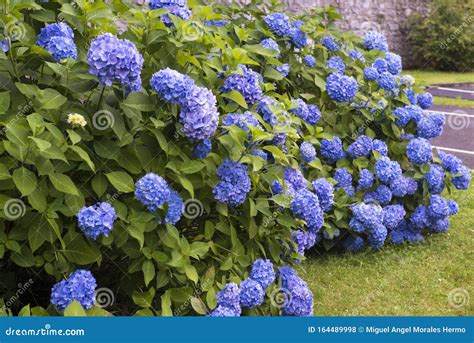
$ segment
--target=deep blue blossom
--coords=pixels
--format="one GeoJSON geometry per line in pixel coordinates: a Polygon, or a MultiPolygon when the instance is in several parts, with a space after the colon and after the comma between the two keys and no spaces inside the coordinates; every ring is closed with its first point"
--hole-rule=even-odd
{"type": "Polygon", "coordinates": [[[383,183],[388,185],[392,183],[397,178],[401,177],[402,173],[401,167],[400,167],[399,163],[395,161],[391,161],[388,157],[384,156],[378,159],[375,165],[375,173],[378,179],[383,183]]]}
{"type": "Polygon", "coordinates": [[[441,196],[439,195],[432,195],[430,199],[430,203],[427,210],[428,218],[432,221],[441,219],[446,217],[449,215],[450,211],[447,200],[441,196]]]}
{"type": "Polygon", "coordinates": [[[430,139],[435,138],[441,136],[445,122],[445,118],[443,114],[437,112],[423,115],[417,124],[417,136],[423,138],[430,139]]]}
{"type": "Polygon", "coordinates": [[[422,93],[417,96],[417,102],[419,106],[423,109],[430,109],[433,103],[433,96],[429,93],[422,93]]]}
{"type": "Polygon", "coordinates": [[[404,197],[408,194],[409,184],[409,179],[405,177],[401,176],[399,176],[391,182],[389,186],[393,196],[398,197],[404,197]]]}
{"type": "Polygon", "coordinates": [[[276,56],[277,58],[280,54],[280,51],[278,43],[273,39],[272,38],[269,38],[262,40],[260,43],[261,46],[267,49],[276,51],[277,52],[276,56]]]}
{"type": "Polygon", "coordinates": [[[51,293],[51,303],[62,312],[76,299],[82,307],[87,310],[93,307],[95,303],[95,291],[97,284],[95,279],[89,270],[77,270],[71,274],[67,280],[63,280],[53,286],[51,293]]]}
{"type": "Polygon", "coordinates": [[[379,75],[379,73],[377,69],[373,67],[365,67],[364,70],[364,78],[369,81],[373,81],[378,79],[379,75]]]}
{"type": "Polygon", "coordinates": [[[448,231],[450,225],[450,221],[448,217],[443,217],[438,219],[430,220],[428,224],[428,228],[431,232],[436,233],[444,233],[448,231]]]}
{"type": "Polygon", "coordinates": [[[372,187],[374,183],[374,176],[372,172],[371,173],[368,169],[364,169],[360,171],[359,176],[358,185],[357,189],[360,190],[364,190],[368,189],[372,187]]]}
{"type": "Polygon", "coordinates": [[[418,184],[414,178],[408,177],[407,179],[406,177],[407,183],[407,193],[408,195],[412,195],[415,194],[418,188],[418,184]]]}
{"type": "Polygon", "coordinates": [[[381,73],[380,73],[378,78],[377,81],[379,86],[384,90],[393,92],[394,91],[398,88],[398,85],[396,80],[394,76],[388,72],[383,72],[381,73]]]}
{"type": "Polygon", "coordinates": [[[364,57],[360,51],[356,49],[348,51],[349,56],[354,60],[354,61],[358,59],[362,61],[363,62],[365,62],[365,58],[364,57]]]}
{"type": "Polygon", "coordinates": [[[247,132],[251,141],[252,136],[250,132],[252,128],[257,128],[261,129],[260,125],[257,118],[249,111],[242,113],[230,113],[225,116],[222,121],[222,126],[232,126],[234,125],[247,132]]]}
{"type": "Polygon", "coordinates": [[[300,49],[306,46],[308,42],[308,38],[306,32],[305,32],[301,29],[302,25],[295,24],[297,22],[295,22],[292,28],[290,34],[291,40],[295,47],[300,49]]]}
{"type": "Polygon", "coordinates": [[[6,38],[2,40],[0,40],[0,49],[5,53],[7,53],[9,50],[9,40],[6,38]]]}
{"type": "Polygon", "coordinates": [[[387,156],[388,152],[388,148],[386,143],[378,139],[375,139],[372,144],[373,150],[378,151],[381,155],[386,156],[387,156]]]}
{"type": "Polygon", "coordinates": [[[386,55],[387,68],[390,73],[394,75],[398,75],[401,73],[402,69],[402,61],[400,56],[396,54],[388,52],[386,55]]]}
{"type": "Polygon", "coordinates": [[[356,253],[360,251],[364,248],[365,244],[364,238],[357,236],[348,235],[344,240],[343,242],[343,246],[345,250],[352,253],[356,253]]]}
{"type": "Polygon", "coordinates": [[[472,177],[470,170],[466,166],[462,165],[459,169],[456,174],[461,174],[452,178],[452,182],[456,188],[456,189],[461,190],[465,190],[469,189],[470,182],[472,177]]]}
{"type": "Polygon", "coordinates": [[[211,317],[231,317],[240,316],[241,312],[241,310],[240,306],[238,307],[232,307],[232,308],[224,306],[219,305],[208,315],[211,317]]]}
{"type": "Polygon", "coordinates": [[[260,284],[264,290],[272,283],[275,281],[275,273],[273,267],[273,265],[270,260],[258,259],[253,263],[250,275],[250,279],[254,280],[260,284]]]}
{"type": "Polygon", "coordinates": [[[376,201],[381,205],[385,205],[389,204],[392,199],[393,194],[392,193],[389,187],[385,185],[380,185],[372,192],[367,192],[365,195],[364,200],[365,202],[376,201]]]}
{"type": "Polygon", "coordinates": [[[364,43],[363,44],[365,49],[367,50],[371,50],[376,49],[386,52],[388,51],[388,44],[384,34],[374,31],[369,31],[364,35],[363,39],[364,43]]]}
{"type": "Polygon", "coordinates": [[[280,66],[276,66],[276,70],[284,77],[285,77],[289,74],[290,70],[290,68],[289,64],[284,64],[280,66]]]}
{"type": "Polygon", "coordinates": [[[335,42],[335,38],[331,36],[324,36],[320,41],[320,43],[330,51],[334,52],[340,49],[340,46],[335,42]]]}
{"type": "Polygon", "coordinates": [[[165,217],[165,222],[175,225],[180,219],[184,210],[184,204],[183,200],[177,192],[171,189],[168,198],[166,202],[168,205],[168,210],[165,217]]]}
{"type": "Polygon", "coordinates": [[[217,170],[217,174],[220,179],[220,181],[213,190],[213,193],[216,200],[227,204],[233,207],[241,205],[245,200],[248,192],[250,191],[251,185],[246,166],[238,162],[236,162],[226,159],[219,167],[217,170]]]}
{"type": "Polygon", "coordinates": [[[252,155],[255,156],[259,157],[265,160],[268,160],[269,158],[268,153],[265,151],[261,149],[257,149],[252,152],[252,155]]]}
{"type": "Polygon", "coordinates": [[[384,214],[383,225],[387,227],[388,229],[392,229],[394,228],[402,221],[406,214],[406,212],[403,206],[401,205],[393,205],[389,206],[384,207],[384,214]]]}
{"type": "Polygon", "coordinates": [[[281,280],[282,294],[287,297],[282,310],[282,314],[286,316],[313,316],[313,296],[308,286],[298,275],[293,269],[287,266],[279,268],[278,276],[281,280]]]}
{"type": "Polygon", "coordinates": [[[259,113],[264,121],[272,126],[276,124],[277,120],[276,115],[272,112],[272,107],[278,109],[280,108],[278,104],[271,98],[267,96],[263,96],[257,104],[256,109],[257,113],[259,113]]]}
{"type": "Polygon", "coordinates": [[[309,163],[313,161],[316,157],[316,151],[313,145],[308,142],[303,142],[300,147],[300,150],[301,156],[304,162],[309,163]]]}
{"type": "Polygon", "coordinates": [[[435,194],[439,194],[444,190],[445,184],[444,180],[445,176],[445,172],[443,167],[438,164],[431,164],[430,168],[430,172],[425,175],[425,178],[428,184],[428,188],[430,193],[435,194]]]}
{"type": "Polygon", "coordinates": [[[307,188],[307,181],[304,177],[299,169],[293,168],[286,168],[284,171],[284,179],[286,187],[286,192],[290,195],[294,195],[301,190],[307,188]]]}
{"type": "Polygon", "coordinates": [[[226,307],[231,309],[240,308],[240,289],[238,285],[234,283],[227,283],[223,289],[218,292],[216,297],[218,306],[226,307]]]}
{"type": "Polygon", "coordinates": [[[345,154],[342,146],[342,142],[339,137],[335,136],[334,135],[333,140],[322,139],[321,141],[321,145],[320,150],[321,150],[321,154],[328,162],[332,164],[345,157],[345,154]]]}
{"type": "Polygon", "coordinates": [[[312,55],[306,55],[304,59],[304,61],[305,65],[311,68],[315,66],[316,64],[316,60],[314,56],[312,55]]]}
{"type": "Polygon", "coordinates": [[[131,41],[124,39],[120,39],[110,33],[106,33],[92,40],[88,53],[89,72],[97,77],[100,83],[107,86],[111,86],[113,82],[117,82],[123,85],[130,91],[137,91],[141,90],[141,71],[144,61],[142,56],[131,41]]]}
{"type": "Polygon", "coordinates": [[[368,234],[367,241],[368,244],[372,249],[377,250],[383,247],[386,239],[387,237],[387,229],[384,225],[380,224],[368,234]]]}
{"type": "Polygon", "coordinates": [[[47,50],[52,55],[54,60],[57,61],[68,58],[77,59],[77,49],[74,43],[74,34],[71,28],[66,23],[53,23],[42,28],[38,37],[36,44],[47,50]]]}
{"type": "MultiPolygon", "coordinates": [[[[165,8],[173,15],[177,16],[183,20],[187,20],[191,17],[191,12],[187,5],[186,0],[150,0],[148,4],[149,4],[150,9],[154,10],[155,9],[165,8]]],[[[171,19],[168,14],[166,14],[161,16],[161,20],[168,26],[173,26],[173,23],[171,19]]]]}
{"type": "Polygon", "coordinates": [[[285,37],[290,35],[291,31],[291,25],[289,17],[283,13],[276,12],[264,17],[264,20],[270,29],[271,32],[278,37],[285,37]]]}
{"type": "Polygon", "coordinates": [[[356,205],[352,205],[351,207],[353,215],[350,220],[349,225],[355,232],[369,232],[379,227],[383,222],[383,215],[384,215],[382,207],[374,203],[370,204],[361,203],[356,205]]]}
{"type": "Polygon", "coordinates": [[[418,229],[423,229],[427,226],[428,222],[428,216],[427,207],[423,205],[419,205],[411,215],[410,217],[410,221],[411,225],[418,229]]]}
{"type": "Polygon", "coordinates": [[[305,221],[309,230],[315,232],[319,231],[319,230],[323,224],[323,212],[320,206],[319,201],[317,195],[310,191],[305,188],[298,191],[291,202],[290,207],[292,212],[296,218],[301,219],[305,221]]]}
{"type": "Polygon", "coordinates": [[[459,172],[459,171],[463,165],[461,159],[451,154],[443,152],[444,151],[438,151],[438,155],[442,162],[445,169],[451,173],[455,174],[459,172]]]}
{"type": "Polygon", "coordinates": [[[262,91],[259,83],[261,76],[249,68],[244,65],[239,65],[240,69],[241,69],[243,74],[233,74],[227,77],[222,87],[221,91],[224,93],[228,93],[234,90],[240,92],[245,99],[248,105],[251,106],[262,98],[262,91]]]}
{"type": "Polygon", "coordinates": [[[327,63],[326,67],[329,69],[333,69],[337,71],[338,73],[343,74],[345,71],[346,67],[344,63],[340,57],[334,56],[327,61],[327,63]]]}
{"type": "Polygon", "coordinates": [[[382,58],[377,58],[372,65],[373,68],[377,69],[378,73],[388,72],[388,65],[386,60],[382,58]]]}
{"type": "Polygon", "coordinates": [[[107,202],[102,202],[88,207],[84,207],[78,212],[77,216],[79,227],[84,233],[88,238],[97,239],[98,236],[103,235],[107,237],[113,228],[113,224],[116,218],[116,214],[114,208],[107,202]]]}
{"type": "Polygon", "coordinates": [[[455,200],[451,199],[449,201],[448,199],[449,216],[451,216],[457,214],[459,211],[459,206],[457,202],[455,200]]]}
{"type": "Polygon", "coordinates": [[[319,106],[317,106],[313,104],[309,104],[307,107],[307,115],[305,121],[310,124],[312,125],[316,125],[319,121],[321,117],[321,113],[318,107],[319,106]]]}
{"type": "Polygon", "coordinates": [[[211,152],[212,148],[212,144],[210,139],[206,139],[202,141],[202,142],[195,146],[195,148],[193,150],[193,155],[197,158],[202,159],[206,158],[209,153],[211,152]]]}
{"type": "Polygon", "coordinates": [[[52,37],[62,37],[74,39],[74,33],[72,29],[65,23],[61,22],[59,23],[50,24],[41,29],[36,44],[42,47],[46,46],[52,37]]]}
{"type": "Polygon", "coordinates": [[[414,227],[412,223],[405,220],[402,220],[395,228],[391,230],[390,235],[393,244],[400,244],[406,241],[409,242],[418,242],[424,240],[421,234],[421,230],[415,227],[414,227]]]}
{"type": "MultiPolygon", "coordinates": [[[[405,93],[407,98],[411,105],[415,105],[417,104],[417,100],[414,91],[411,89],[405,89],[405,93]]],[[[403,77],[400,81],[401,83],[402,81],[403,77]]]]}
{"type": "Polygon", "coordinates": [[[337,189],[341,188],[345,190],[346,194],[352,197],[353,196],[355,191],[353,186],[352,183],[353,179],[351,174],[344,167],[342,168],[337,168],[334,175],[334,179],[337,181],[336,188],[337,189]]]}
{"type": "Polygon", "coordinates": [[[419,165],[430,162],[433,156],[432,153],[432,147],[430,143],[426,139],[422,138],[413,138],[408,144],[406,149],[408,158],[412,163],[419,165]]]}
{"type": "Polygon", "coordinates": [[[313,181],[312,184],[315,192],[319,200],[320,206],[324,212],[330,211],[333,205],[334,201],[334,186],[331,182],[324,178],[320,178],[313,181]]]}
{"type": "Polygon", "coordinates": [[[357,93],[358,89],[358,85],[356,79],[350,76],[342,75],[338,73],[333,73],[328,76],[326,85],[328,94],[331,99],[337,102],[349,102],[354,98],[357,93]]]}
{"type": "Polygon", "coordinates": [[[136,186],[135,195],[136,199],[146,206],[150,212],[154,212],[160,207],[168,200],[170,193],[170,189],[168,184],[163,178],[156,174],[152,173],[148,173],[143,177],[136,182],[136,186]]]}
{"type": "Polygon", "coordinates": [[[281,194],[283,191],[283,186],[279,181],[275,180],[274,180],[271,185],[271,187],[273,194],[281,194]]]}
{"type": "Polygon", "coordinates": [[[347,152],[350,156],[354,159],[361,157],[368,157],[372,151],[373,145],[372,139],[364,135],[361,135],[348,147],[347,152]]]}
{"type": "Polygon", "coordinates": [[[218,126],[219,116],[216,104],[217,100],[211,90],[201,87],[193,87],[193,88],[189,96],[181,101],[180,121],[183,126],[183,131],[186,137],[192,140],[202,140],[210,138],[215,132],[218,126]]]}
{"type": "Polygon", "coordinates": [[[194,81],[190,77],[169,68],[166,68],[153,74],[150,80],[151,87],[165,102],[181,103],[190,96],[195,86],[194,81]]]}
{"type": "Polygon", "coordinates": [[[265,293],[264,289],[262,287],[259,282],[255,281],[252,279],[245,279],[240,285],[240,305],[244,307],[254,307],[262,304],[264,299],[265,293]]]}

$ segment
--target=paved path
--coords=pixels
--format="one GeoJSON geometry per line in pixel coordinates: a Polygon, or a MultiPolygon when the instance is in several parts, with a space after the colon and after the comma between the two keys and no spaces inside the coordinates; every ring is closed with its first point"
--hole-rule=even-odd
{"type": "Polygon", "coordinates": [[[474,100],[474,85],[471,83],[465,83],[467,84],[445,85],[433,85],[426,90],[434,96],[454,98],[459,98],[467,100],[474,100]]]}

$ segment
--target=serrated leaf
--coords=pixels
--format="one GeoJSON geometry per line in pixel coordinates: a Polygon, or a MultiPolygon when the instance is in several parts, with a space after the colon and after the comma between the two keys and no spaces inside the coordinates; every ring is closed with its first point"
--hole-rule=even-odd
{"type": "Polygon", "coordinates": [[[119,171],[120,172],[115,172],[107,173],[105,174],[108,180],[117,190],[121,192],[128,193],[133,192],[135,189],[135,185],[133,179],[128,173],[119,171]]]}

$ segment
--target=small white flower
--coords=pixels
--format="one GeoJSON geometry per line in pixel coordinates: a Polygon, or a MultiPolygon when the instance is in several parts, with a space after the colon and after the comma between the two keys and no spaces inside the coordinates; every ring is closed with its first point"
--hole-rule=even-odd
{"type": "Polygon", "coordinates": [[[87,121],[85,119],[83,115],[75,113],[69,113],[68,116],[67,122],[70,124],[74,125],[78,125],[82,127],[84,127],[87,125],[87,121]]]}
{"type": "Polygon", "coordinates": [[[412,86],[415,82],[415,80],[413,76],[408,74],[403,76],[401,82],[402,80],[402,83],[408,86],[412,86]]]}

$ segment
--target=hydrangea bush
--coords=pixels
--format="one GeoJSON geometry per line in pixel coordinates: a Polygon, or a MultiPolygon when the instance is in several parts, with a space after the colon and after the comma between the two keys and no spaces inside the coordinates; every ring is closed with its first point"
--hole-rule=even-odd
{"type": "Polygon", "coordinates": [[[151,1],[147,4],[116,1],[112,3],[53,1],[18,5],[12,2],[1,20],[5,27],[0,56],[0,109],[2,132],[0,171],[1,196],[0,257],[4,267],[0,273],[4,285],[14,285],[3,293],[4,300],[24,275],[32,277],[35,296],[21,298],[35,307],[25,309],[36,315],[71,313],[71,308],[86,310],[88,314],[237,316],[262,314],[302,316],[313,315],[313,295],[297,269],[307,249],[337,249],[352,252],[423,240],[427,233],[447,232],[450,217],[460,210],[455,202],[446,198],[451,190],[469,188],[470,172],[455,156],[433,150],[428,140],[441,135],[445,117],[427,111],[432,101],[410,77],[401,77],[402,61],[390,50],[383,34],[371,31],[362,38],[336,30],[333,20],[339,17],[332,8],[316,9],[303,16],[288,15],[279,7],[263,9],[259,1],[247,6],[203,6],[181,0],[151,1]],[[105,290],[113,301],[102,302],[99,294],[105,290]]]}

